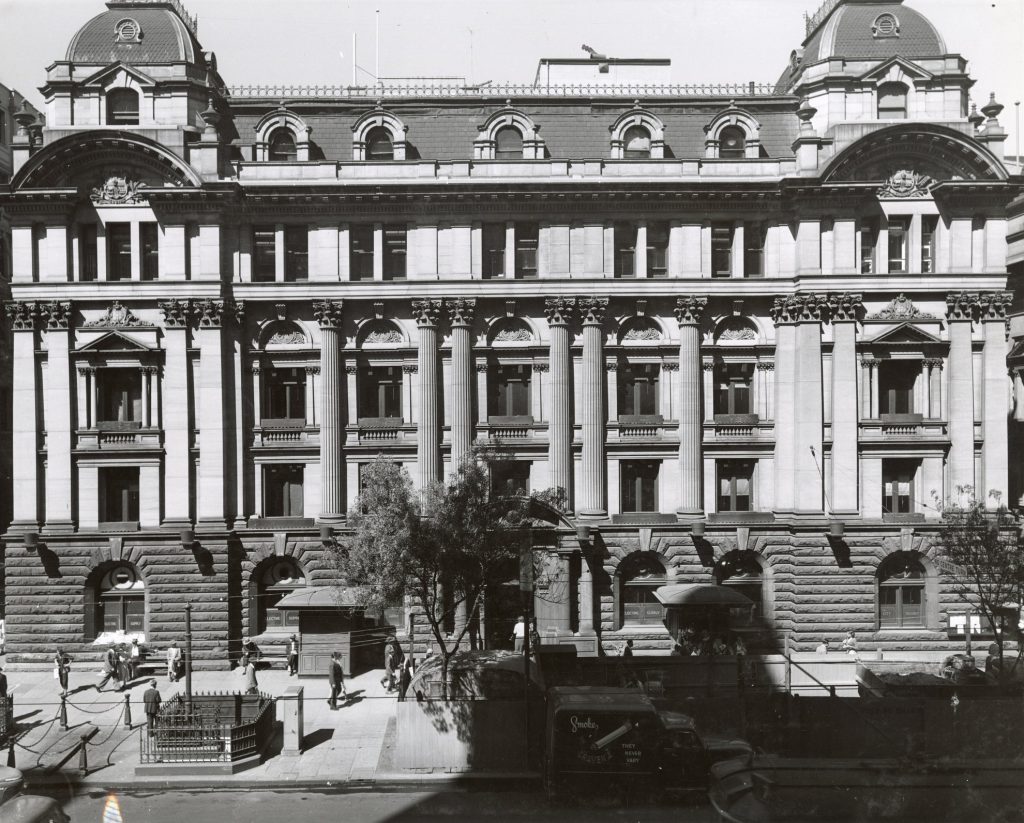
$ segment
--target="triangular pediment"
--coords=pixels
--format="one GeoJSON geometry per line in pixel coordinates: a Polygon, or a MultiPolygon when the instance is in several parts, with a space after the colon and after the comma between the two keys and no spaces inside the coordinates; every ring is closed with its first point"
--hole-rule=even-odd
{"type": "Polygon", "coordinates": [[[891,71],[895,68],[902,72],[906,79],[930,79],[933,75],[921,67],[899,56],[894,56],[860,76],[860,80],[873,80],[883,78],[887,78],[891,71]]]}
{"type": "Polygon", "coordinates": [[[908,322],[904,322],[887,330],[869,341],[874,344],[931,344],[942,343],[941,339],[908,322]]]}
{"type": "Polygon", "coordinates": [[[98,71],[81,82],[82,86],[97,85],[103,85],[105,80],[118,73],[123,72],[133,78],[142,86],[155,86],[155,81],[153,78],[134,67],[122,62],[116,62],[98,71]]]}
{"type": "Polygon", "coordinates": [[[153,351],[153,349],[117,331],[111,331],[87,343],[78,350],[82,352],[132,352],[147,353],[153,351]]]}

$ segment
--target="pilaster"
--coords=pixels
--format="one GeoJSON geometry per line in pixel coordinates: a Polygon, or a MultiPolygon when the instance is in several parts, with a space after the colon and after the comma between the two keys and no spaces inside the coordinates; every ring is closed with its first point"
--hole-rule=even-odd
{"type": "Polygon", "coordinates": [[[326,524],[339,524],[345,519],[345,472],[342,453],[345,438],[344,417],[345,379],[342,360],[343,338],[342,327],[343,317],[343,302],[338,299],[313,302],[313,311],[320,328],[321,343],[320,356],[321,397],[320,424],[320,469],[321,473],[319,521],[326,524]]]}
{"type": "Polygon", "coordinates": [[[225,418],[223,324],[225,304],[219,300],[200,300],[193,304],[198,325],[197,335],[200,352],[199,385],[197,395],[197,417],[200,457],[197,494],[197,521],[211,528],[224,528],[226,495],[225,479],[225,418]]]}
{"type": "Polygon", "coordinates": [[[40,321],[38,304],[30,302],[12,302],[5,305],[13,336],[13,361],[19,365],[12,374],[12,392],[13,408],[17,411],[12,416],[12,477],[13,529],[36,530],[39,524],[39,431],[38,406],[41,399],[39,395],[39,370],[35,355],[37,325],[40,321]]]}
{"type": "MultiPolygon", "coordinates": [[[[958,498],[960,487],[975,486],[974,376],[973,371],[972,332],[973,322],[981,308],[978,293],[959,292],[947,294],[947,321],[949,332],[948,406],[950,446],[947,496],[958,498]]],[[[978,490],[980,495],[984,495],[985,491],[978,490]]]]}
{"type": "Polygon", "coordinates": [[[46,322],[47,364],[43,407],[46,435],[45,508],[46,532],[73,532],[72,444],[71,375],[69,352],[69,329],[73,307],[70,302],[50,301],[39,305],[41,318],[46,322]]]}
{"type": "Polygon", "coordinates": [[[578,297],[576,302],[580,312],[583,334],[582,386],[584,399],[581,414],[583,446],[582,451],[582,485],[580,505],[580,515],[587,517],[602,517],[606,514],[605,413],[604,361],[603,352],[603,322],[608,306],[608,299],[597,297],[578,297]]]}
{"type": "Polygon", "coordinates": [[[191,498],[190,465],[191,416],[190,411],[190,373],[187,348],[190,324],[193,310],[189,300],[169,300],[158,303],[164,317],[166,343],[162,397],[164,402],[162,417],[164,425],[165,461],[165,476],[164,525],[182,526],[191,524],[190,502],[191,498]]]}
{"type": "Polygon", "coordinates": [[[708,300],[703,297],[682,297],[677,299],[675,313],[678,324],[680,341],[678,374],[679,394],[678,406],[679,432],[679,486],[678,513],[682,515],[703,513],[702,492],[702,450],[703,424],[702,387],[703,377],[700,346],[701,338],[700,326],[708,300]]]}
{"type": "Polygon", "coordinates": [[[861,295],[844,293],[829,295],[829,306],[833,329],[832,385],[832,485],[831,508],[833,513],[855,514],[859,511],[858,498],[859,481],[858,472],[858,366],[856,356],[856,323],[863,310],[861,295]]]}

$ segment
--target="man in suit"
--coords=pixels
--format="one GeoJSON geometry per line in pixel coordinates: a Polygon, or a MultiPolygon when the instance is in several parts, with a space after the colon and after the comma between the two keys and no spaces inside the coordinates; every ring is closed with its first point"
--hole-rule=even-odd
{"type": "Polygon", "coordinates": [[[149,736],[153,736],[156,720],[161,704],[161,696],[157,688],[157,680],[154,678],[149,681],[149,687],[144,693],[143,698],[147,720],[147,727],[149,736]]]}
{"type": "Polygon", "coordinates": [[[331,695],[327,701],[333,711],[338,709],[337,699],[339,692],[347,701],[347,693],[344,683],[344,675],[340,660],[340,653],[332,652],[328,675],[329,683],[331,690],[331,695]]]}

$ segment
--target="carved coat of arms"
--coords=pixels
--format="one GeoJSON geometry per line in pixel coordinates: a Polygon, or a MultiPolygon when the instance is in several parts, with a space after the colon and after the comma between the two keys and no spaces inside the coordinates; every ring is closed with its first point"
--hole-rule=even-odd
{"type": "Polygon", "coordinates": [[[130,180],[126,177],[120,176],[111,176],[101,185],[93,189],[90,196],[92,201],[97,204],[108,205],[118,205],[137,204],[142,202],[140,190],[144,187],[142,183],[130,180]]]}
{"type": "Polygon", "coordinates": [[[885,198],[916,198],[929,196],[932,187],[936,181],[929,176],[913,171],[904,169],[895,171],[878,191],[878,196],[885,198]]]}

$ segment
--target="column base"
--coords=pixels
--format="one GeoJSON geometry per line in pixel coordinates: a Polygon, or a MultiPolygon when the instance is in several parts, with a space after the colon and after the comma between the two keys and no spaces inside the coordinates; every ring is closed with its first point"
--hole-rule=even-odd
{"type": "Polygon", "coordinates": [[[70,534],[75,532],[75,524],[71,521],[55,521],[53,522],[47,522],[42,529],[42,534],[70,534]]]}
{"type": "Polygon", "coordinates": [[[344,525],[346,521],[346,514],[330,513],[321,513],[316,519],[317,525],[334,526],[344,525]]]}
{"type": "Polygon", "coordinates": [[[581,511],[577,514],[578,519],[593,521],[599,521],[607,519],[607,512],[603,510],[591,509],[586,509],[581,511]]]}
{"type": "Polygon", "coordinates": [[[170,530],[178,530],[192,527],[192,521],[187,518],[167,518],[160,523],[160,528],[170,530]]]}
{"type": "Polygon", "coordinates": [[[32,532],[37,532],[39,529],[39,524],[37,521],[17,520],[13,520],[9,527],[9,532],[13,533],[32,532]]]}
{"type": "Polygon", "coordinates": [[[678,523],[687,523],[703,519],[707,516],[703,509],[680,508],[675,511],[678,523]]]}
{"type": "Polygon", "coordinates": [[[231,527],[235,531],[242,530],[247,528],[248,522],[245,517],[236,517],[231,527]]]}
{"type": "Polygon", "coordinates": [[[196,521],[196,531],[209,532],[223,532],[227,531],[227,522],[223,519],[207,519],[203,518],[196,521]]]}

